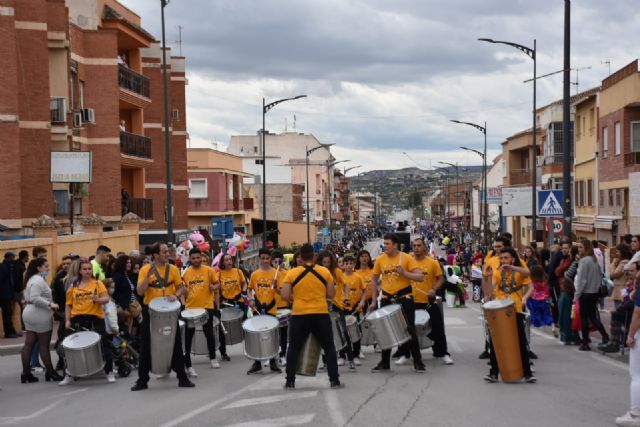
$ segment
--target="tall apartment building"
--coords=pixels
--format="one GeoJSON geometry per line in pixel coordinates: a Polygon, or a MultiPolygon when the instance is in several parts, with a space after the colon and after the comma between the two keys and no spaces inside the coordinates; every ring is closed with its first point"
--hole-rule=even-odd
{"type": "MultiPolygon", "coordinates": [[[[142,27],[140,17],[114,0],[1,0],[0,5],[0,54],[4,60],[0,88],[0,160],[3,164],[0,178],[7,184],[0,207],[0,224],[14,234],[27,233],[32,221],[43,214],[50,215],[63,225],[69,224],[71,205],[76,216],[84,216],[93,213],[100,215],[108,227],[118,228],[122,215],[132,211],[144,219],[141,228],[152,240],[166,234],[165,209],[165,162],[161,49],[157,40],[142,27]],[[50,182],[50,155],[52,151],[92,151],[92,183],[73,186],[73,197],[69,196],[70,185],[50,182]]],[[[186,126],[185,93],[185,58],[170,56],[170,81],[171,135],[174,211],[174,229],[187,227],[186,126]]]]}

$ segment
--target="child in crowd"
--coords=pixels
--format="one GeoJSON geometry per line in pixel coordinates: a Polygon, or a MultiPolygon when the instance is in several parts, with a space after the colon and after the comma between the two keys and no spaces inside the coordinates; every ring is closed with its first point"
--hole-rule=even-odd
{"type": "Polygon", "coordinates": [[[539,265],[533,265],[530,270],[531,279],[533,284],[527,293],[524,297],[525,302],[530,314],[531,324],[535,327],[551,326],[554,323],[549,304],[550,294],[549,286],[546,280],[544,269],[539,265]]]}

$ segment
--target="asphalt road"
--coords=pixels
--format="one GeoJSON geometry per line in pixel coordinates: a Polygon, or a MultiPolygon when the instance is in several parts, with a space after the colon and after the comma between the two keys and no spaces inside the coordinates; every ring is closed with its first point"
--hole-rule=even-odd
{"type": "Polygon", "coordinates": [[[42,381],[25,385],[19,383],[20,362],[18,356],[0,357],[0,425],[38,425],[57,426],[68,425],[113,426],[286,426],[290,425],[413,426],[608,426],[628,408],[628,372],[627,365],[597,354],[578,352],[575,347],[565,347],[543,332],[533,331],[533,348],[540,358],[535,364],[538,384],[487,384],[481,379],[488,370],[486,362],[477,358],[483,344],[479,307],[474,305],[465,309],[446,309],[445,315],[450,349],[456,365],[446,366],[432,358],[429,350],[422,351],[428,371],[424,374],[413,373],[409,366],[394,367],[391,373],[373,374],[368,371],[378,362],[379,355],[370,347],[365,347],[366,358],[355,373],[341,367],[341,379],[347,386],[342,390],[330,390],[325,372],[314,378],[298,378],[295,391],[283,391],[284,376],[266,373],[250,376],[245,375],[250,363],[242,354],[241,344],[230,348],[231,362],[221,362],[221,369],[210,370],[207,357],[194,357],[194,366],[199,374],[196,389],[177,389],[177,379],[151,380],[148,390],[134,393],[128,390],[135,380],[135,374],[109,385],[103,377],[81,380],[65,388],[42,381]]]}

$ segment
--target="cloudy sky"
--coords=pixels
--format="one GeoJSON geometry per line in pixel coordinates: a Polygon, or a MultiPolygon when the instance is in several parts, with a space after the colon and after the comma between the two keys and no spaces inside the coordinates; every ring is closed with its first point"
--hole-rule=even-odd
{"type": "MultiPolygon", "coordinates": [[[[532,85],[522,82],[532,76],[532,62],[526,55],[510,47],[478,42],[476,38],[487,37],[531,46],[537,38],[539,75],[563,69],[563,0],[172,0],[166,9],[167,41],[177,54],[178,25],[182,25],[182,49],[188,64],[188,126],[192,146],[210,146],[214,140],[223,148],[233,134],[254,134],[261,126],[261,103],[305,93],[309,98],[279,105],[267,114],[267,129],[272,132],[292,131],[295,115],[296,131],[315,134],[322,142],[337,144],[333,152],[338,159],[350,159],[364,170],[434,165],[440,160],[479,165],[479,156],[458,149],[459,145],[482,149],[482,134],[472,128],[449,123],[450,118],[487,124],[490,157],[500,152],[500,143],[505,137],[531,126],[532,85]]],[[[590,67],[579,72],[579,88],[583,90],[597,85],[609,74],[609,60],[612,73],[638,57],[637,41],[640,37],[638,0],[573,0],[572,5],[572,68],[590,67]]],[[[161,38],[159,0],[120,0],[141,15],[144,28],[161,38]]],[[[538,80],[538,106],[562,97],[562,75],[538,80]]]]}

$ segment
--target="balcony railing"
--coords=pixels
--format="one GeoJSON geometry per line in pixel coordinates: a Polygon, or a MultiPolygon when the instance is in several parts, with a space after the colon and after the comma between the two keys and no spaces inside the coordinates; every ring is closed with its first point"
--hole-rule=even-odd
{"type": "Polygon", "coordinates": [[[510,184],[513,185],[527,184],[531,182],[531,171],[528,169],[515,169],[510,171],[510,184]]]}
{"type": "Polygon", "coordinates": [[[149,159],[151,159],[151,139],[148,137],[124,131],[120,131],[120,150],[122,154],[149,159]]]}
{"type": "Polygon", "coordinates": [[[66,114],[66,99],[63,97],[52,97],[50,101],[50,105],[51,121],[52,124],[65,124],[67,119],[66,114]]]}
{"type": "Polygon", "coordinates": [[[554,154],[545,156],[544,161],[544,165],[561,164],[563,163],[563,154],[561,153],[556,153],[554,154]]]}
{"type": "Polygon", "coordinates": [[[626,167],[640,164],[640,152],[631,152],[629,153],[625,153],[624,156],[624,166],[626,167]]]}
{"type": "Polygon", "coordinates": [[[145,220],[153,219],[153,200],[144,198],[130,198],[123,201],[123,215],[132,212],[139,216],[141,218],[145,220]]]}
{"type": "Polygon", "coordinates": [[[149,78],[140,74],[121,64],[119,66],[119,85],[120,87],[131,91],[148,98],[150,97],[150,91],[149,78]]]}

